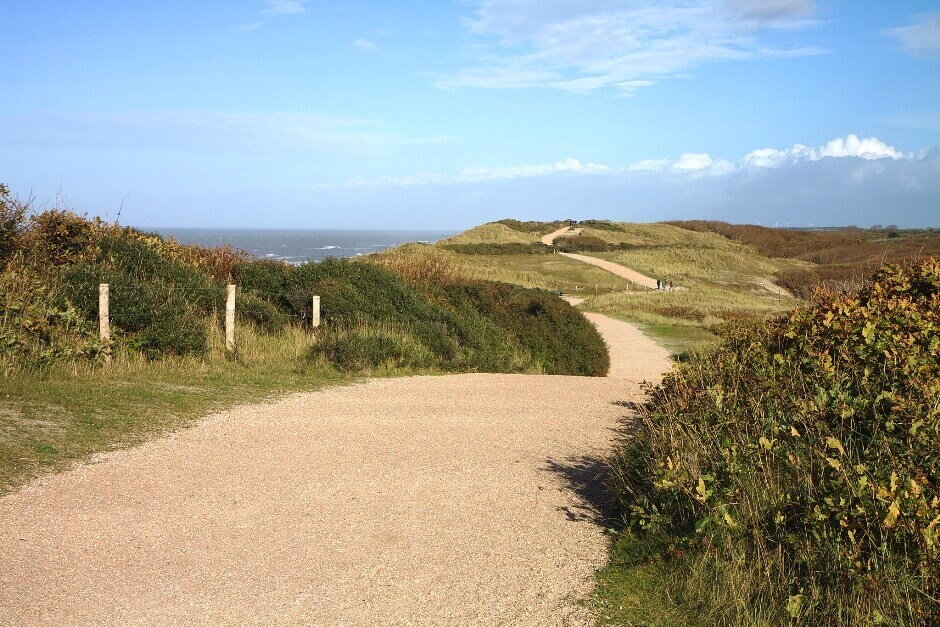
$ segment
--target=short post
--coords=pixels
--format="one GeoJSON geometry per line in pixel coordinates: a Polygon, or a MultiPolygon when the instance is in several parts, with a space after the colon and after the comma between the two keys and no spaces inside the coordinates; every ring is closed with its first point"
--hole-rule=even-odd
{"type": "Polygon", "coordinates": [[[227,284],[227,292],[225,314],[225,342],[226,352],[234,358],[236,350],[235,335],[235,292],[236,286],[233,284],[227,284]]]}
{"type": "Polygon", "coordinates": [[[312,299],[311,323],[312,327],[318,327],[320,324],[320,296],[314,295],[312,299]]]}
{"type": "Polygon", "coordinates": [[[103,355],[105,365],[110,365],[112,360],[112,352],[110,344],[109,296],[109,284],[102,282],[99,286],[99,339],[104,346],[103,355]]]}

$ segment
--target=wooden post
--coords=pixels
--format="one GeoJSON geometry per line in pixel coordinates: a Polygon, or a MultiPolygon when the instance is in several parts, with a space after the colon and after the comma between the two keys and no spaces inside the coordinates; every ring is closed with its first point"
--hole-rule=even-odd
{"type": "Polygon", "coordinates": [[[105,365],[110,365],[112,360],[112,352],[110,344],[109,296],[109,284],[103,283],[99,285],[99,336],[100,340],[104,346],[103,356],[105,365]]]}
{"type": "Polygon", "coordinates": [[[320,324],[320,296],[314,295],[312,298],[312,302],[311,325],[314,327],[318,327],[320,324]]]}
{"type": "Polygon", "coordinates": [[[235,292],[236,286],[233,284],[227,284],[227,291],[225,317],[225,342],[226,352],[230,355],[234,357],[236,352],[235,333],[235,292]]]}

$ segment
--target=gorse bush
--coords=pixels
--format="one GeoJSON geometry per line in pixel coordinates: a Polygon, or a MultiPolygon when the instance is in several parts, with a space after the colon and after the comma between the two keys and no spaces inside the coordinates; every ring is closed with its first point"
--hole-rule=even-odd
{"type": "Polygon", "coordinates": [[[712,621],[739,624],[788,622],[835,624],[940,624],[940,259],[930,259],[913,267],[886,266],[857,297],[830,297],[770,322],[736,327],[718,350],[694,357],[664,379],[639,417],[637,435],[628,441],[613,464],[627,523],[642,535],[667,538],[674,551],[693,551],[675,577],[674,594],[697,607],[712,621]]]}

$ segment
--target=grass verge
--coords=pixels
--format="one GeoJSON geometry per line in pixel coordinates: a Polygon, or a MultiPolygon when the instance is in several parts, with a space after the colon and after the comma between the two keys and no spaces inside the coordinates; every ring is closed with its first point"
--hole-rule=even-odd
{"type": "Polygon", "coordinates": [[[60,470],[77,460],[102,452],[139,444],[147,439],[187,425],[202,416],[245,402],[258,402],[291,392],[316,390],[328,384],[351,380],[325,365],[307,362],[300,358],[309,343],[309,335],[302,330],[291,328],[278,335],[263,335],[246,328],[239,331],[240,359],[235,362],[225,359],[221,333],[210,334],[211,347],[207,358],[169,357],[154,362],[126,353],[118,355],[109,369],[87,365],[57,366],[41,372],[19,372],[0,381],[0,494],[7,492],[43,472],[60,470]]]}

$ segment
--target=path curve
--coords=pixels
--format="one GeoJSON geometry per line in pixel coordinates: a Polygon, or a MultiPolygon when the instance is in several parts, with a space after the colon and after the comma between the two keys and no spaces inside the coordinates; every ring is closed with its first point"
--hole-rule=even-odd
{"type": "Polygon", "coordinates": [[[637,271],[617,263],[594,257],[579,254],[562,252],[564,253],[558,253],[567,257],[596,266],[641,286],[653,289],[657,288],[656,279],[648,277],[637,271]]]}
{"type": "Polygon", "coordinates": [[[197,425],[133,449],[109,453],[65,473],[43,477],[0,499],[0,621],[15,624],[233,623],[342,624],[590,624],[591,618],[576,601],[590,594],[594,570],[605,563],[607,542],[598,512],[570,487],[592,471],[583,461],[609,449],[616,424],[626,410],[613,401],[641,401],[640,379],[655,379],[670,366],[667,353],[626,323],[589,313],[611,346],[613,366],[610,378],[474,374],[372,380],[235,409],[207,417],[197,425]]]}
{"type": "Polygon", "coordinates": [[[541,242],[546,245],[551,246],[556,238],[568,232],[571,227],[567,226],[557,230],[546,235],[541,238],[541,242]]]}

